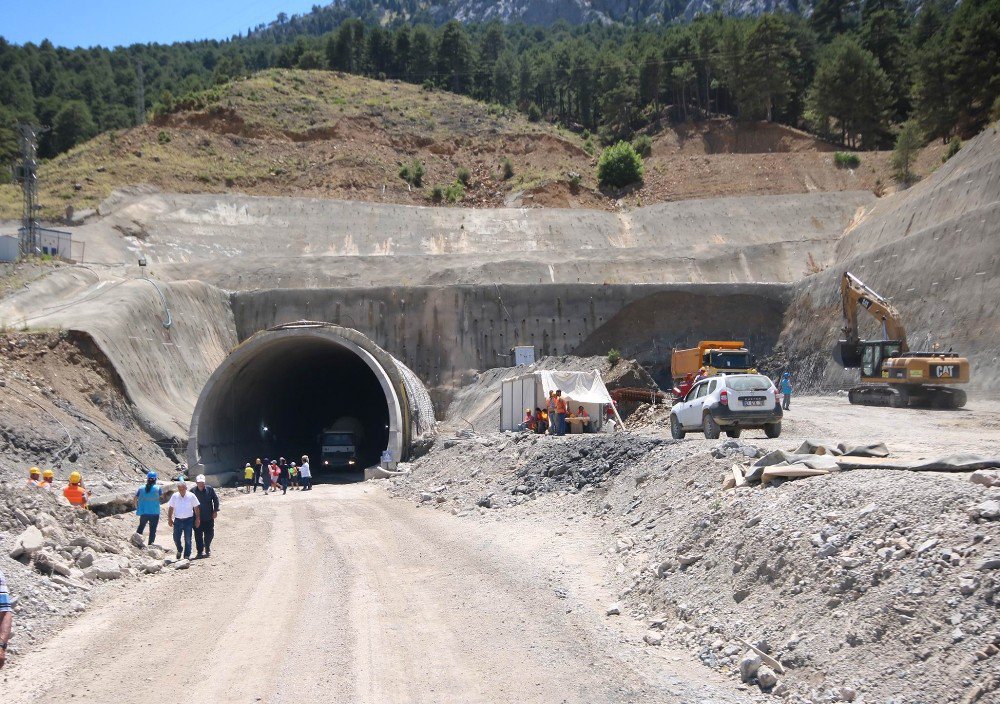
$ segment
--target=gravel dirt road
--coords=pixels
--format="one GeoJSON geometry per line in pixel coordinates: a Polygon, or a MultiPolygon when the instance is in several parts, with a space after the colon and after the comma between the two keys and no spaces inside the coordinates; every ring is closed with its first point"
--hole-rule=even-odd
{"type": "MultiPolygon", "coordinates": [[[[319,486],[312,493],[232,498],[224,503],[213,557],[163,577],[105,591],[101,602],[68,628],[3,671],[4,704],[51,701],[100,702],[375,702],[753,702],[751,694],[695,661],[688,653],[643,645],[644,628],[638,622],[604,615],[614,598],[597,528],[583,519],[570,528],[555,522],[535,525],[527,535],[519,523],[483,525],[393,499],[377,486],[319,486]]],[[[165,529],[157,542],[169,545],[165,529]]]]}
{"type": "MultiPolygon", "coordinates": [[[[740,439],[767,449],[794,449],[806,439],[833,443],[864,444],[881,441],[886,444],[893,458],[904,460],[932,459],[955,453],[970,453],[991,457],[996,455],[1000,434],[1000,402],[973,398],[964,409],[945,411],[915,408],[900,409],[851,405],[844,396],[794,396],[790,411],[785,412],[781,437],[768,440],[761,430],[746,430],[740,439]]],[[[642,432],[661,437],[670,437],[665,410],[654,425],[642,428],[642,432]]],[[[709,448],[720,442],[707,440],[699,433],[689,433],[686,440],[709,448]]]]}

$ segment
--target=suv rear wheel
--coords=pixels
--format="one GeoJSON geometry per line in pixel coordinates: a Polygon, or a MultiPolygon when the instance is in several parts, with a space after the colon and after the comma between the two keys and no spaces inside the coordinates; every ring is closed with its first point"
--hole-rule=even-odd
{"type": "Polygon", "coordinates": [[[706,412],[703,417],[703,431],[706,439],[719,439],[721,432],[721,428],[711,415],[706,412]]]}
{"type": "Polygon", "coordinates": [[[781,433],[781,422],[764,424],[764,429],[766,437],[773,439],[779,437],[781,433]]]}
{"type": "Polygon", "coordinates": [[[686,433],[685,432],[680,424],[676,415],[671,414],[670,419],[670,429],[672,438],[677,439],[684,439],[686,433]]]}

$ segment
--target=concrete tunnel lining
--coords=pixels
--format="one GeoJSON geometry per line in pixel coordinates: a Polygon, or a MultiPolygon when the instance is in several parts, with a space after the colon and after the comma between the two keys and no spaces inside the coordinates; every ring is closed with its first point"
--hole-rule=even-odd
{"type": "Polygon", "coordinates": [[[336,410],[351,407],[364,418],[370,437],[365,451],[366,463],[371,464],[386,446],[396,459],[407,459],[412,440],[433,426],[433,410],[425,387],[405,366],[357,331],[324,323],[301,321],[257,333],[238,346],[211,375],[200,396],[191,420],[188,455],[191,465],[222,484],[246,462],[274,447],[274,453],[288,456],[290,460],[304,452],[310,453],[314,469],[319,469],[307,436],[331,421],[336,410]],[[302,428],[293,428],[290,419],[304,407],[309,417],[302,428]],[[268,417],[274,418],[275,428],[264,431],[262,425],[268,417]],[[345,398],[327,400],[326,394],[342,391],[345,398]],[[279,444],[293,436],[287,448],[279,444]],[[295,431],[306,434],[294,438],[295,431]]]}

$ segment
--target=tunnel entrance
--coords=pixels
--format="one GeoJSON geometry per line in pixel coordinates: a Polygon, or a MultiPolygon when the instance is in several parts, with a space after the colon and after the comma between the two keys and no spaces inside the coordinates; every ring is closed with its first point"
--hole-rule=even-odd
{"type": "Polygon", "coordinates": [[[409,396],[427,393],[408,370],[360,333],[326,324],[301,322],[258,333],[235,349],[210,378],[201,395],[192,419],[188,462],[223,482],[254,459],[284,457],[297,463],[304,454],[309,456],[314,481],[349,481],[363,478],[363,468],[375,465],[387,448],[395,459],[405,459],[415,414],[408,405],[409,396]]]}

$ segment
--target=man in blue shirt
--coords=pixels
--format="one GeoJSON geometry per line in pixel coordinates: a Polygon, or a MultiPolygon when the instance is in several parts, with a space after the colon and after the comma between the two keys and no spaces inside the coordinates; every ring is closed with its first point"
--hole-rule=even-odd
{"type": "Polygon", "coordinates": [[[792,384],[790,380],[790,376],[788,372],[784,372],[781,379],[780,385],[780,389],[783,399],[783,410],[790,410],[790,398],[792,394],[792,384]]]}
{"type": "Polygon", "coordinates": [[[8,642],[11,634],[13,620],[12,611],[6,579],[2,571],[0,571],[0,667],[2,669],[6,661],[6,654],[8,642]]]}
{"type": "Polygon", "coordinates": [[[148,544],[152,545],[155,540],[158,523],[160,517],[161,489],[156,485],[157,475],[154,471],[150,471],[147,475],[147,483],[136,491],[137,507],[136,512],[139,518],[139,525],[136,533],[142,535],[147,524],[149,525],[149,533],[148,544]]]}

